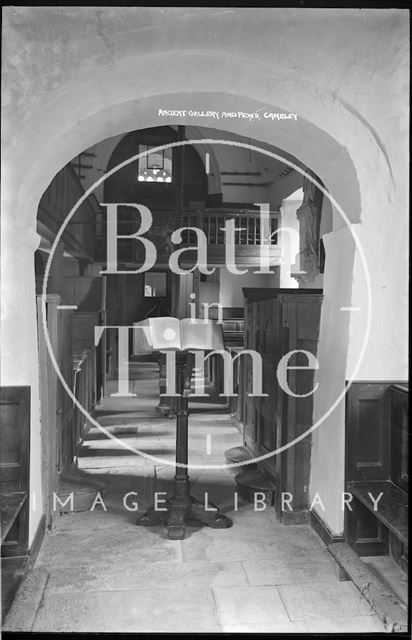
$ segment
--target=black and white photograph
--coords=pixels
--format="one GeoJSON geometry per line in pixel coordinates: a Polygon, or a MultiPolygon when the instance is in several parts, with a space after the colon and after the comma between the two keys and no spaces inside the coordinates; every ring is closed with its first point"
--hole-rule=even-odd
{"type": "Polygon", "coordinates": [[[134,634],[313,636],[410,636],[408,573],[409,408],[408,404],[410,24],[409,3],[301,3],[280,6],[4,6],[2,10],[1,361],[0,404],[1,623],[4,638],[28,634],[134,634]]]}

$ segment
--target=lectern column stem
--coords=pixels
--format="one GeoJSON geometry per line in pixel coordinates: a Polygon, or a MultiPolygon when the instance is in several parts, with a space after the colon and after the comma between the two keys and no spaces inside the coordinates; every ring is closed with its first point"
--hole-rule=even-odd
{"type": "MultiPolygon", "coordinates": [[[[233,525],[231,520],[219,512],[218,508],[209,503],[210,509],[206,510],[204,503],[190,495],[190,486],[188,470],[188,397],[185,391],[185,378],[187,358],[187,352],[176,352],[176,359],[177,396],[176,428],[176,462],[173,494],[167,502],[167,515],[168,537],[173,540],[182,540],[185,536],[185,523],[190,520],[199,522],[213,528],[227,528],[233,525]]],[[[159,511],[155,505],[149,508],[144,515],[138,519],[137,524],[144,526],[153,526],[164,521],[165,516],[163,510],[159,511]]]]}
{"type": "Polygon", "coordinates": [[[177,386],[179,395],[177,399],[176,426],[176,465],[174,481],[175,496],[179,498],[187,498],[188,503],[190,490],[189,483],[189,478],[187,465],[188,461],[188,397],[184,395],[185,383],[185,373],[187,358],[186,353],[176,352],[177,386]]]}

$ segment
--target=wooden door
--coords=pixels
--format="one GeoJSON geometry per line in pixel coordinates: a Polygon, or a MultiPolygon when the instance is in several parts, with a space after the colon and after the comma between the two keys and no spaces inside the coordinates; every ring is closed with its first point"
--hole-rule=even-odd
{"type": "MultiPolygon", "coordinates": [[[[262,391],[269,395],[260,397],[248,396],[253,390],[252,360],[246,356],[243,363],[244,372],[243,407],[246,445],[254,456],[262,456],[276,449],[278,441],[277,434],[277,422],[278,388],[276,374],[278,363],[282,354],[280,337],[281,309],[281,302],[275,298],[274,299],[248,303],[246,317],[246,348],[254,350],[260,354],[262,363],[262,391]]],[[[273,476],[275,469],[275,458],[267,458],[262,464],[266,471],[273,476]]]]}
{"type": "MultiPolygon", "coordinates": [[[[53,491],[57,491],[58,455],[56,418],[57,412],[57,378],[48,353],[43,327],[42,296],[37,296],[37,312],[39,359],[39,376],[41,419],[42,474],[42,484],[43,500],[46,517],[46,527],[53,528],[53,491]]],[[[51,348],[55,355],[58,350],[58,335],[57,312],[56,308],[60,301],[60,296],[49,294],[46,301],[46,310],[48,330],[51,348]]]]}
{"type": "MultiPolygon", "coordinates": [[[[102,335],[100,348],[96,352],[96,377],[95,398],[97,403],[106,393],[108,362],[108,345],[107,330],[105,330],[102,335]]],[[[101,308],[99,316],[99,322],[101,326],[107,326],[107,312],[106,308],[107,288],[107,277],[103,276],[102,281],[101,304],[101,308]]]]}
{"type": "MultiPolygon", "coordinates": [[[[316,356],[318,344],[322,296],[318,294],[310,295],[299,289],[297,294],[280,296],[282,303],[281,337],[283,355],[294,351],[306,351],[316,356]]],[[[314,388],[314,370],[309,368],[297,369],[289,368],[287,377],[287,381],[291,394],[279,389],[278,415],[282,416],[280,430],[281,445],[287,444],[307,431],[313,425],[313,394],[309,394],[314,388]]],[[[307,520],[307,508],[311,451],[311,434],[304,438],[280,454],[277,467],[279,482],[278,500],[281,492],[290,492],[293,496],[293,512],[279,511],[282,520],[298,523],[307,520]]],[[[305,354],[297,353],[288,361],[291,366],[308,367],[308,360],[305,354]]],[[[279,500],[276,507],[280,509],[279,500]]]]}
{"type": "MultiPolygon", "coordinates": [[[[37,296],[37,308],[40,384],[41,422],[43,498],[45,508],[47,527],[52,528],[53,524],[53,493],[58,487],[58,474],[71,464],[74,455],[73,436],[73,408],[72,401],[58,378],[48,351],[43,326],[42,303],[42,296],[37,296]]],[[[59,309],[60,297],[56,294],[48,294],[46,301],[46,309],[48,333],[51,348],[60,370],[68,387],[73,390],[72,324],[72,311],[59,309]]]]}
{"type": "MultiPolygon", "coordinates": [[[[244,360],[243,367],[243,400],[244,406],[243,410],[244,422],[244,442],[249,451],[254,455],[256,450],[255,446],[257,441],[258,424],[256,419],[254,398],[249,395],[252,391],[252,385],[253,381],[252,374],[252,365],[249,358],[241,356],[244,360]]],[[[252,303],[247,305],[246,324],[246,349],[256,349],[257,342],[258,322],[257,318],[258,314],[258,307],[256,303],[252,303]]]]}
{"type": "MultiPolygon", "coordinates": [[[[269,397],[255,398],[246,396],[252,389],[252,369],[250,361],[245,361],[244,390],[244,425],[245,445],[254,456],[261,456],[289,443],[312,426],[313,416],[313,395],[297,398],[280,387],[277,372],[280,359],[291,351],[302,350],[316,355],[317,351],[322,295],[316,292],[308,292],[304,290],[260,289],[245,289],[245,295],[247,299],[246,312],[247,348],[258,351],[262,358],[263,390],[269,397]]],[[[302,523],[308,518],[307,505],[310,463],[311,438],[309,436],[283,452],[260,462],[258,466],[276,480],[275,506],[282,521],[302,523]],[[281,492],[290,492],[293,496],[293,513],[281,510],[281,492]]],[[[299,370],[289,369],[287,378],[289,389],[300,396],[313,390],[314,374],[313,369],[299,370]]],[[[307,356],[302,353],[291,357],[290,365],[307,367],[307,356]]]]}
{"type": "MultiPolygon", "coordinates": [[[[57,382],[57,395],[56,422],[58,433],[58,472],[60,473],[64,470],[68,470],[72,463],[75,453],[73,438],[73,402],[59,379],[57,382]]],[[[56,355],[61,373],[69,389],[73,392],[73,366],[72,343],[72,312],[68,310],[63,310],[57,309],[58,337],[58,351],[56,355]]]]}
{"type": "MultiPolygon", "coordinates": [[[[278,422],[279,386],[277,380],[277,368],[282,355],[282,344],[280,339],[281,325],[281,304],[279,300],[273,299],[261,304],[261,313],[259,337],[257,347],[262,359],[262,367],[263,393],[268,393],[267,397],[256,398],[255,402],[258,407],[260,419],[257,443],[259,447],[260,455],[276,450],[279,441],[277,431],[278,422]]],[[[274,478],[276,469],[276,455],[263,461],[263,467],[274,478]]]]}

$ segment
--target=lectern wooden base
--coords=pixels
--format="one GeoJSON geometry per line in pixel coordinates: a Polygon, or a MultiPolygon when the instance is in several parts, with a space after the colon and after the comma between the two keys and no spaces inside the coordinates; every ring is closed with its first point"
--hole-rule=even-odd
{"type": "Polygon", "coordinates": [[[176,352],[176,360],[177,386],[178,390],[176,418],[176,469],[174,479],[174,494],[166,503],[165,511],[155,510],[154,506],[150,507],[144,515],[139,518],[136,524],[140,526],[153,526],[164,523],[168,528],[168,538],[174,540],[185,539],[185,523],[192,521],[198,521],[212,528],[228,528],[232,526],[232,520],[220,513],[215,505],[209,504],[207,509],[214,509],[213,511],[205,510],[205,504],[190,496],[190,484],[188,472],[188,396],[185,387],[185,370],[187,359],[187,352],[176,352]]]}

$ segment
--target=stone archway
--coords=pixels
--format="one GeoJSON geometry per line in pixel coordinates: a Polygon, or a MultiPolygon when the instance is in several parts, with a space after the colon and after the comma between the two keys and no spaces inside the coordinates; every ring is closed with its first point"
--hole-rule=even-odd
{"type": "MultiPolygon", "coordinates": [[[[47,154],[38,164],[39,166],[33,165],[31,171],[28,176],[28,180],[22,186],[20,193],[23,200],[19,209],[20,212],[27,211],[27,200],[30,193],[30,200],[34,203],[36,202],[35,198],[41,198],[42,193],[35,194],[33,189],[32,191],[33,183],[30,188],[27,183],[30,183],[33,179],[36,186],[36,191],[39,192],[39,181],[44,180],[44,176],[48,173],[53,175],[56,171],[56,168],[60,168],[62,161],[62,156],[66,160],[65,154],[67,153],[67,148],[72,146],[74,142],[78,144],[76,133],[75,135],[74,131],[71,135],[65,134],[62,141],[67,140],[68,144],[63,146],[61,142],[57,145],[61,148],[61,153],[59,163],[57,166],[52,164],[53,160],[54,152],[49,155],[47,154]],[[23,204],[25,205],[23,210],[23,204]]],[[[142,102],[145,103],[143,110],[143,114],[148,110],[153,111],[155,103],[158,103],[159,99],[165,99],[160,96],[156,96],[142,102]]],[[[146,128],[151,125],[156,121],[153,117],[139,119],[139,128],[146,128]]],[[[127,125],[120,120],[116,124],[116,128],[110,131],[110,133],[124,132],[127,125]]],[[[245,127],[240,126],[238,123],[234,124],[230,123],[230,129],[236,133],[245,133],[245,127]]],[[[312,129],[312,135],[316,140],[316,127],[305,123],[304,129],[312,129]]],[[[345,359],[341,363],[340,380],[344,381],[345,359]]],[[[353,182],[351,187],[355,186],[355,196],[352,196],[354,201],[356,200],[356,190],[357,184],[355,180],[353,185],[353,182]]],[[[83,147],[79,148],[76,144],[76,153],[78,153],[84,149],[84,142],[82,142],[83,147]]],[[[276,112],[283,111],[277,107],[270,107],[271,111],[276,112]]],[[[87,129],[91,118],[87,118],[86,123],[82,125],[87,129]]],[[[329,146],[333,148],[333,141],[329,141],[329,137],[325,136],[328,141],[329,146]]],[[[348,175],[350,175],[352,168],[349,161],[348,164],[348,175]]],[[[346,153],[339,149],[339,154],[337,151],[336,156],[343,155],[346,153]]],[[[34,207],[30,207],[31,211],[37,211],[37,202],[34,207]]],[[[348,329],[347,325],[345,329],[346,339],[346,344],[347,342],[348,329]]],[[[225,99],[229,105],[230,99],[226,95],[225,99]]],[[[250,109],[256,106],[253,100],[250,109]]],[[[283,138],[287,137],[287,132],[283,132],[283,138]]],[[[301,133],[302,139],[307,135],[303,132],[301,133]]],[[[350,187],[345,193],[352,193],[350,187]]],[[[331,153],[331,149],[327,149],[327,154],[331,153]]],[[[38,478],[37,484],[40,485],[40,478],[38,478]]],[[[121,105],[117,105],[117,109],[121,109],[121,105]]],[[[106,131],[106,127],[98,129],[106,131]]],[[[35,348],[32,348],[33,356],[35,352],[35,348]]],[[[305,162],[309,162],[312,160],[308,158],[305,162]]],[[[277,135],[275,139],[279,140],[279,135],[277,135]]],[[[32,381],[33,386],[36,384],[34,380],[32,381]]],[[[35,412],[36,406],[33,407],[33,412],[35,412]]],[[[225,128],[228,128],[226,121],[225,123],[225,128]]],[[[319,157],[317,160],[317,165],[319,165],[319,157]]],[[[182,100],[182,96],[180,96],[178,100],[182,100]]],[[[28,222],[27,217],[24,223],[28,222]]],[[[343,334],[342,332],[340,338],[342,339],[343,334]]],[[[128,105],[130,109],[133,105],[128,105]]],[[[190,123],[190,119],[187,122],[188,125],[190,123]]],[[[24,357],[28,357],[26,352],[24,357]]],[[[312,154],[306,154],[307,157],[312,154]]],[[[356,214],[359,215],[359,209],[356,214]]],[[[92,142],[96,142],[95,138],[92,142]]],[[[314,143],[312,147],[316,147],[314,143]]],[[[346,274],[348,278],[350,274],[346,274]]],[[[292,145],[293,148],[297,145],[292,145]]],[[[339,145],[336,145],[338,150],[339,145]]],[[[290,150],[290,145],[287,149],[290,150]]],[[[343,349],[343,354],[346,355],[343,349]]],[[[22,374],[20,370],[19,375],[22,374]]],[[[267,139],[266,142],[270,142],[267,139]]],[[[38,436],[38,430],[36,434],[38,436]]],[[[35,442],[36,435],[34,439],[35,442]]]]}
{"type": "MultiPolygon", "coordinates": [[[[282,56],[282,39],[268,31],[264,55],[240,35],[229,52],[220,42],[213,50],[199,49],[193,28],[193,43],[184,35],[185,50],[169,49],[164,44],[157,50],[139,42],[132,51],[127,45],[96,51],[102,41],[92,40],[85,59],[85,50],[76,50],[69,65],[58,62],[58,71],[49,77],[44,72],[45,59],[36,59],[37,39],[27,44],[33,65],[10,91],[11,108],[5,128],[6,166],[3,177],[6,187],[3,191],[3,238],[7,244],[3,253],[3,338],[5,343],[3,375],[8,384],[30,384],[33,392],[32,415],[32,487],[35,491],[41,484],[39,464],[39,419],[34,288],[34,251],[37,247],[35,220],[40,197],[57,171],[82,150],[105,138],[139,128],[159,125],[158,109],[208,110],[298,114],[298,122],[262,119],[254,125],[253,134],[248,119],[205,121],[204,125],[229,130],[286,149],[318,174],[355,225],[361,220],[369,257],[376,252],[373,217],[378,207],[394,211],[405,193],[396,194],[392,159],[374,128],[358,109],[339,96],[328,65],[312,76],[304,74],[306,49],[305,23],[288,11],[288,16],[299,35],[294,40],[296,61],[282,56]]],[[[338,256],[334,268],[325,279],[325,295],[329,303],[323,314],[322,339],[325,376],[340,382],[346,377],[349,345],[349,360],[355,356],[360,321],[339,316],[336,290],[353,300],[352,284],[361,272],[349,234],[336,216],[334,230],[325,244],[327,253],[338,256]],[[341,366],[339,372],[328,370],[328,355],[340,344],[341,366]]],[[[326,482],[332,478],[335,494],[343,485],[343,416],[342,409],[331,426],[330,435],[314,443],[317,469],[326,482]],[[324,453],[332,449],[335,442],[339,443],[335,453],[325,461],[324,453]]],[[[335,531],[341,530],[342,519],[333,504],[334,493],[328,503],[330,528],[335,531]]],[[[383,329],[379,327],[370,339],[371,364],[377,363],[376,352],[383,329]]],[[[393,330],[388,333],[388,343],[394,338],[396,352],[402,353],[403,328],[398,337],[393,330]]],[[[384,300],[389,304],[400,266],[390,272],[390,288],[384,300]]],[[[68,26],[62,23],[56,26],[63,39],[55,46],[62,52],[68,26]]],[[[339,25],[335,23],[328,33],[327,43],[332,50],[339,25]]],[[[356,93],[362,85],[362,78],[354,77],[346,89],[356,93]]],[[[198,125],[200,121],[187,114],[179,121],[187,126],[198,125]]],[[[404,230],[401,226],[391,237],[402,246],[404,230]]],[[[377,282],[389,273],[381,266],[377,266],[377,282]]],[[[386,56],[388,76],[397,59],[386,56]]],[[[178,15],[169,25],[179,33],[178,15]]],[[[349,59],[342,57],[342,73],[350,64],[349,59]]],[[[363,41],[357,26],[353,41],[363,41]]],[[[32,537],[37,523],[35,517],[29,531],[32,537]]],[[[382,375],[381,363],[372,375],[382,375]]],[[[85,34],[73,37],[77,44],[85,34]]],[[[281,37],[281,24],[275,27],[281,37]]]]}

